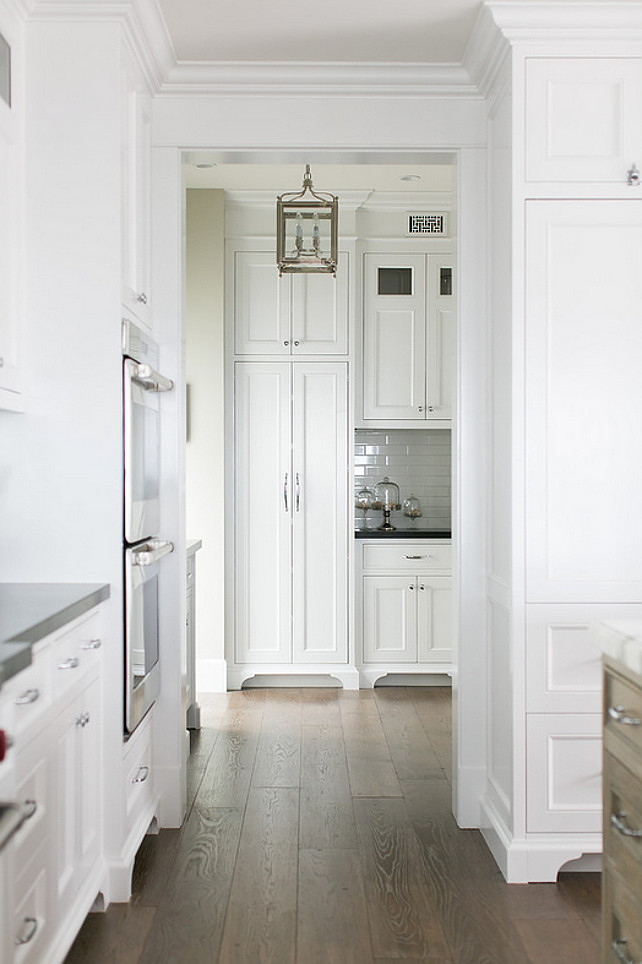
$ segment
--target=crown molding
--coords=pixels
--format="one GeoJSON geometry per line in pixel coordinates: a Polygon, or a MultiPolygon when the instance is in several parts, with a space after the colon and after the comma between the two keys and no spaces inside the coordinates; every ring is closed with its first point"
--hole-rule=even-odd
{"type": "Polygon", "coordinates": [[[640,39],[642,35],[642,3],[615,0],[537,0],[485,0],[484,8],[492,17],[497,27],[510,42],[574,40],[623,40],[640,39]]]}
{"type": "Polygon", "coordinates": [[[163,80],[170,72],[176,61],[173,45],[156,0],[12,0],[21,3],[26,7],[28,19],[37,22],[106,22],[113,21],[121,23],[129,48],[138,61],[152,93],[159,90],[163,80]]]}
{"type": "Polygon", "coordinates": [[[462,62],[477,90],[485,97],[489,96],[501,73],[502,67],[510,53],[510,43],[503,34],[495,21],[487,3],[485,3],[479,13],[470,35],[463,54],[462,62]]]}
{"type": "Polygon", "coordinates": [[[259,96],[286,95],[296,97],[325,96],[329,95],[390,97],[399,96],[453,96],[476,97],[478,93],[465,68],[459,64],[341,63],[177,62],[170,70],[161,89],[161,94],[172,95],[187,93],[194,95],[259,96]]]}

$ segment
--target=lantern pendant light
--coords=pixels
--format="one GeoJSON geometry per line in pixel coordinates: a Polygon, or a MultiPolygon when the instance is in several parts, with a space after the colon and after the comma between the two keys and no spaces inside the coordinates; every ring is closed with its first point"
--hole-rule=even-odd
{"type": "Polygon", "coordinates": [[[306,165],[302,191],[283,194],[277,198],[277,264],[280,276],[284,273],[330,273],[336,278],[338,234],[338,197],[328,193],[314,192],[310,165],[306,165]]]}

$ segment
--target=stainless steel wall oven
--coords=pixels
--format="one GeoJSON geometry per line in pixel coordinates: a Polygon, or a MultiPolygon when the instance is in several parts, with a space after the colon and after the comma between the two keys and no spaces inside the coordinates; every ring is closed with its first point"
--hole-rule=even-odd
{"type": "Polygon", "coordinates": [[[173,551],[173,543],[160,537],[160,469],[161,393],[173,390],[173,382],[158,372],[158,347],[138,328],[126,319],[122,328],[123,373],[124,509],[123,540],[124,544],[125,716],[124,724],[126,735],[132,732],[157,698],[160,688],[159,637],[159,580],[163,557],[173,551]]]}

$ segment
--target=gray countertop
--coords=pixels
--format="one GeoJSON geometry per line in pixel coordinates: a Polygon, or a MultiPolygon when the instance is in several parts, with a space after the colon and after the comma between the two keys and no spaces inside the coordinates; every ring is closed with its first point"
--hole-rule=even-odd
{"type": "Polygon", "coordinates": [[[417,528],[411,529],[398,528],[392,531],[384,531],[376,529],[360,530],[355,530],[355,539],[379,539],[383,540],[402,539],[451,539],[452,535],[451,530],[441,529],[421,529],[417,528]]]}
{"type": "Polygon", "coordinates": [[[105,584],[0,583],[0,685],[30,664],[33,645],[85,613],[110,596],[110,586],[105,584]]]}

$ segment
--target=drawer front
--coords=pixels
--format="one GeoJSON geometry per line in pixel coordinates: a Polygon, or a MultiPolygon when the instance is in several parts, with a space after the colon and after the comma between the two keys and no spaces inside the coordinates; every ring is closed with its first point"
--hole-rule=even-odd
{"type": "Polygon", "coordinates": [[[16,766],[16,788],[14,799],[23,804],[30,804],[33,810],[32,814],[23,824],[12,840],[13,862],[16,883],[35,877],[33,869],[35,856],[40,853],[42,860],[42,849],[51,830],[51,823],[49,809],[51,802],[50,774],[47,750],[47,746],[42,747],[42,741],[38,740],[20,752],[16,766]]]}
{"type": "Polygon", "coordinates": [[[102,640],[100,632],[100,613],[95,611],[88,616],[83,618],[54,639],[52,650],[54,696],[57,697],[66,692],[81,678],[99,665],[102,651],[102,640]]]}
{"type": "Polygon", "coordinates": [[[35,653],[33,663],[6,683],[3,689],[3,698],[7,703],[7,726],[11,736],[15,739],[25,735],[34,726],[52,703],[51,667],[51,651],[46,647],[40,652],[35,653]]]}
{"type": "Polygon", "coordinates": [[[527,832],[542,832],[599,833],[602,828],[602,739],[600,714],[529,714],[527,720],[527,832]]]}
{"type": "Polygon", "coordinates": [[[608,669],[605,675],[605,711],[604,715],[605,731],[611,744],[615,746],[621,744],[642,757],[642,694],[639,689],[629,682],[608,669]]]}
{"type": "Polygon", "coordinates": [[[451,565],[452,548],[450,544],[418,542],[414,544],[405,543],[380,545],[369,543],[363,546],[363,567],[364,571],[416,572],[437,570],[442,571],[450,571],[451,565]]]}
{"type": "Polygon", "coordinates": [[[604,847],[606,856],[615,863],[621,875],[636,893],[642,894],[642,784],[639,778],[617,759],[607,752],[604,761],[604,847]]]}
{"type": "Polygon", "coordinates": [[[605,961],[609,964],[620,964],[625,961],[637,962],[642,960],[642,904],[639,896],[629,889],[629,885],[611,865],[607,864],[604,888],[604,929],[605,961]]]}
{"type": "Polygon", "coordinates": [[[47,890],[48,886],[46,870],[44,866],[31,882],[23,894],[15,894],[16,903],[13,920],[13,938],[15,950],[14,964],[31,964],[31,962],[42,962],[46,960],[44,953],[49,930],[47,910],[47,890]]]}
{"type": "Polygon", "coordinates": [[[139,815],[151,801],[153,797],[152,750],[151,719],[147,717],[140,725],[128,745],[124,760],[126,815],[127,833],[133,828],[139,815]]]}

